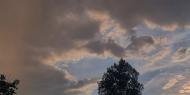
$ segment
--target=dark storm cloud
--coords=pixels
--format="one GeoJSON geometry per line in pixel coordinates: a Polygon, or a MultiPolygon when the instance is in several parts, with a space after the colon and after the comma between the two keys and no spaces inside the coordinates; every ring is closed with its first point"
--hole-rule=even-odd
{"type": "MultiPolygon", "coordinates": [[[[99,30],[99,23],[89,18],[84,14],[88,10],[95,10],[99,11],[106,12],[114,19],[119,21],[125,27],[130,30],[136,25],[140,24],[146,19],[147,19],[161,25],[165,25],[177,23],[177,24],[182,25],[189,24],[189,20],[190,12],[188,11],[189,7],[190,1],[184,0],[139,0],[118,0],[120,1],[112,0],[98,0],[94,1],[84,0],[49,0],[45,2],[45,20],[46,24],[45,27],[47,29],[43,32],[29,33],[29,38],[32,44],[38,47],[48,47],[51,49],[59,50],[70,49],[77,46],[76,41],[92,40],[99,30]],[[35,37],[35,40],[30,37],[35,37]],[[71,17],[70,19],[66,17],[71,17]]],[[[113,46],[116,47],[118,46],[113,46]]]]}
{"type": "MultiPolygon", "coordinates": [[[[69,36],[76,40],[81,39],[90,39],[82,35],[77,36],[73,33],[71,29],[82,30],[85,32],[89,30],[89,28],[95,29],[92,24],[90,20],[83,23],[79,23],[75,22],[76,24],[72,28],[66,29],[71,33],[67,36],[64,33],[63,37],[61,33],[44,31],[44,12],[43,5],[41,0],[36,1],[30,0],[19,0],[15,1],[9,0],[0,0],[0,7],[1,12],[0,17],[1,22],[0,23],[0,62],[0,72],[8,76],[6,77],[13,79],[17,78],[17,79],[21,80],[18,91],[18,95],[55,95],[53,94],[59,95],[63,95],[65,94],[64,90],[70,85],[77,85],[70,82],[70,81],[64,78],[65,74],[49,66],[45,65],[40,62],[40,58],[42,55],[44,56],[49,54],[49,50],[45,48],[59,49],[62,44],[65,48],[68,45],[61,43],[63,38],[69,36]],[[77,29],[74,27],[78,25],[77,29]],[[90,26],[88,28],[88,25],[92,25],[90,26]],[[55,46],[59,44],[60,46],[55,46]],[[53,38],[50,37],[53,36],[53,38]]],[[[88,36],[94,35],[92,32],[88,36]]]]}
{"type": "Polygon", "coordinates": [[[140,23],[145,19],[151,20],[152,21],[158,24],[162,24],[161,25],[176,23],[181,25],[188,24],[189,24],[190,19],[189,21],[190,11],[189,13],[190,5],[189,7],[190,1],[186,0],[139,0],[118,0],[120,1],[112,0],[97,0],[95,1],[89,1],[89,7],[94,7],[94,9],[99,10],[107,11],[110,15],[112,17],[116,19],[121,22],[124,26],[128,27],[132,27],[140,23]]]}
{"type": "MultiPolygon", "coordinates": [[[[100,22],[94,20],[90,18],[86,15],[86,9],[87,11],[90,4],[91,3],[87,1],[83,1],[63,0],[50,0],[46,2],[45,14],[44,29],[45,30],[38,32],[33,32],[27,33],[27,41],[28,45],[32,47],[37,48],[37,51],[33,51],[33,52],[37,52],[42,56],[47,56],[50,51],[52,51],[58,53],[62,53],[69,50],[74,49],[81,47],[77,42],[83,42],[88,41],[88,45],[82,45],[84,46],[95,53],[99,53],[100,54],[107,49],[114,55],[119,56],[123,56],[124,52],[123,48],[112,41],[109,41],[104,43],[93,41],[94,37],[99,33],[99,28],[100,22]],[[92,44],[96,44],[99,46],[92,46],[92,44]],[[102,49],[100,50],[97,49],[102,49]]],[[[93,5],[90,9],[94,9],[93,5]]]]}
{"type": "MultiPolygon", "coordinates": [[[[22,69],[22,77],[20,77],[18,78],[22,81],[21,82],[19,90],[19,94],[22,95],[26,94],[31,95],[51,95],[55,94],[60,95],[64,94],[64,90],[70,82],[69,80],[63,78],[64,74],[62,72],[58,71],[51,67],[49,67],[40,63],[35,62],[36,63],[32,63],[32,65],[25,65],[24,69],[22,69]]],[[[31,61],[33,62],[35,61],[31,61]]],[[[27,64],[29,64],[28,62],[27,64]]]]}
{"type": "Polygon", "coordinates": [[[153,38],[148,36],[144,36],[138,37],[132,36],[131,39],[131,43],[128,45],[127,49],[130,50],[137,50],[137,51],[142,48],[142,47],[146,45],[150,45],[154,44],[154,42],[153,38]]]}
{"type": "MultiPolygon", "coordinates": [[[[94,41],[93,39],[99,32],[99,22],[93,20],[89,18],[85,15],[85,11],[90,10],[94,10],[107,12],[113,19],[118,20],[121,24],[127,28],[131,28],[136,25],[143,22],[144,18],[150,20],[156,23],[165,25],[166,24],[177,23],[181,25],[189,24],[190,11],[189,0],[108,0],[40,0],[0,0],[0,12],[1,10],[0,18],[1,22],[0,23],[0,51],[1,49],[0,58],[0,71],[18,78],[22,81],[19,90],[19,95],[61,95],[65,94],[64,90],[70,88],[68,85],[72,85],[69,80],[65,79],[63,73],[41,63],[38,59],[45,56],[49,56],[49,53],[53,51],[60,53],[74,48],[78,48],[78,42],[83,42],[88,41],[88,44],[83,46],[92,52],[100,54],[107,50],[113,54],[117,56],[122,56],[124,53],[124,49],[113,41],[104,42],[98,41],[94,41]]],[[[138,47],[141,47],[136,44],[141,44],[145,41],[152,44],[151,38],[147,37],[147,40],[143,38],[141,43],[141,38],[134,39],[132,44],[138,47]]],[[[78,87],[83,85],[73,86],[74,87],[78,87]]]]}
{"type": "Polygon", "coordinates": [[[125,52],[125,48],[122,47],[117,44],[112,40],[108,40],[107,42],[95,41],[90,42],[85,46],[83,47],[87,48],[90,52],[101,54],[105,52],[103,51],[108,51],[115,55],[115,56],[120,57],[124,56],[125,52]]]}
{"type": "MultiPolygon", "coordinates": [[[[129,30],[133,30],[131,29],[136,25],[143,23],[145,19],[149,20],[160,25],[163,25],[178,24],[182,26],[188,24],[189,24],[189,20],[190,12],[188,11],[189,7],[190,1],[184,0],[139,0],[118,0],[120,1],[112,0],[98,0],[94,1],[88,0],[48,0],[46,3],[46,14],[48,26],[46,33],[45,32],[41,34],[33,34],[35,35],[39,35],[39,38],[42,42],[39,42],[39,44],[43,45],[42,43],[46,44],[50,47],[55,48],[59,48],[62,50],[66,49],[70,49],[77,46],[75,42],[76,42],[77,39],[78,41],[93,40],[94,36],[98,33],[99,23],[90,19],[85,14],[86,11],[94,10],[107,13],[114,19],[120,22],[122,26],[129,30]],[[77,17],[78,21],[70,20],[62,20],[62,22],[58,24],[56,22],[58,17],[66,18],[65,17],[69,14],[73,14],[69,16],[72,16],[77,17]],[[40,35],[43,35],[45,34],[47,35],[43,37],[40,35]],[[47,37],[50,35],[52,37],[47,37]],[[43,41],[40,39],[44,39],[44,41],[43,41]]],[[[93,52],[95,52],[99,53],[104,51],[98,48],[105,47],[110,47],[105,45],[109,45],[109,43],[105,43],[107,44],[97,44],[100,46],[95,49],[93,48],[96,48],[91,46],[86,45],[89,50],[93,50],[93,52]]],[[[120,51],[122,51],[121,49],[117,51],[109,49],[111,50],[113,54],[119,55],[120,51]]],[[[114,47],[118,48],[118,44],[112,44],[112,47],[114,47]]],[[[92,44],[96,41],[90,41],[92,44]]],[[[34,41],[35,44],[38,41],[34,41]]],[[[130,31],[128,32],[132,32],[134,31],[130,31]]]]}
{"type": "MultiPolygon", "coordinates": [[[[18,68],[21,69],[19,73],[21,73],[14,76],[17,76],[15,77],[21,80],[21,84],[19,86],[18,94],[22,95],[26,94],[31,95],[55,95],[53,94],[60,95],[75,95],[83,92],[68,92],[65,90],[71,89],[75,89],[82,87],[91,83],[93,83],[98,79],[86,79],[77,81],[73,81],[66,78],[64,77],[68,75],[64,72],[56,69],[51,66],[50,66],[43,64],[37,60],[30,58],[32,57],[36,58],[33,56],[28,56],[23,58],[25,61],[25,63],[21,63],[22,65],[18,68]]],[[[66,68],[62,68],[65,70],[66,70],[66,68]]]]}
{"type": "MultiPolygon", "coordinates": [[[[98,27],[99,27],[98,23],[85,17],[86,18],[84,18],[79,15],[77,15],[77,20],[67,19],[61,22],[59,23],[61,24],[54,23],[54,25],[48,26],[45,27],[47,28],[43,31],[38,32],[33,32],[27,33],[28,37],[27,40],[29,44],[31,47],[35,47],[39,49],[48,49],[56,52],[60,52],[60,53],[70,49],[77,48],[78,46],[77,42],[89,40],[91,39],[98,33],[99,29],[98,27]]],[[[55,18],[51,18],[55,20],[57,19],[55,18]]],[[[48,52],[50,51],[46,51],[44,52],[48,52]]],[[[64,20],[64,17],[63,18],[64,20]]],[[[80,44],[79,45],[80,47],[80,44]]]]}
{"type": "MultiPolygon", "coordinates": [[[[44,32],[34,34],[34,32],[28,35],[38,36],[40,37],[35,37],[35,41],[31,41],[32,45],[38,48],[50,48],[56,51],[63,51],[79,47],[76,43],[78,41],[89,41],[83,48],[87,48],[90,52],[101,54],[105,51],[109,51],[116,56],[123,56],[125,49],[113,41],[101,42],[103,41],[94,41],[93,39],[99,31],[99,23],[90,19],[85,15],[85,11],[93,10],[106,12],[114,19],[120,22],[125,28],[130,30],[136,25],[143,23],[144,20],[147,19],[161,25],[166,25],[176,23],[182,26],[189,23],[189,19],[190,13],[188,10],[190,9],[189,5],[190,1],[184,0],[126,0],[86,0],[48,0],[47,5],[46,11],[47,10],[45,14],[47,15],[46,20],[47,24],[46,29],[44,32]],[[64,20],[68,14],[72,14],[71,17],[73,16],[75,17],[69,20],[64,20]],[[59,19],[60,23],[57,23],[57,18],[61,18],[62,20],[59,19]]],[[[154,44],[153,38],[145,36],[147,37],[138,37],[131,40],[132,41],[128,48],[138,49],[146,44],[154,44]]],[[[31,39],[33,38],[28,38],[31,39]]]]}

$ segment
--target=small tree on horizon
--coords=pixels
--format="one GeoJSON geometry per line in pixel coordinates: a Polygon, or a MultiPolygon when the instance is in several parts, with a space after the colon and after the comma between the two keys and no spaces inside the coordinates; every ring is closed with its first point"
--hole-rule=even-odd
{"type": "Polygon", "coordinates": [[[15,91],[18,89],[17,86],[19,84],[19,80],[15,80],[12,82],[7,82],[5,75],[1,74],[0,75],[0,95],[12,95],[17,93],[15,91]]]}
{"type": "Polygon", "coordinates": [[[106,74],[105,72],[102,78],[98,83],[98,94],[101,95],[142,95],[143,85],[144,84],[139,83],[138,80],[139,73],[132,67],[129,63],[122,59],[120,59],[119,64],[113,63],[115,64],[108,68],[106,74]]]}

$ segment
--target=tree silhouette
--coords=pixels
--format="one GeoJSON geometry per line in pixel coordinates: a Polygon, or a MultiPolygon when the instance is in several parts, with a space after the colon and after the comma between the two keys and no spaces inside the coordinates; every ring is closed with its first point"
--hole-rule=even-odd
{"type": "Polygon", "coordinates": [[[7,82],[5,76],[0,74],[0,95],[11,95],[16,94],[15,90],[18,89],[17,86],[19,84],[19,80],[15,80],[12,82],[7,82]]]}
{"type": "Polygon", "coordinates": [[[105,72],[102,78],[98,83],[98,94],[101,95],[139,95],[143,94],[140,92],[143,90],[143,86],[142,84],[138,82],[138,78],[139,74],[128,62],[124,62],[126,61],[122,59],[119,62],[119,64],[113,63],[115,64],[108,68],[106,74],[105,72]]]}

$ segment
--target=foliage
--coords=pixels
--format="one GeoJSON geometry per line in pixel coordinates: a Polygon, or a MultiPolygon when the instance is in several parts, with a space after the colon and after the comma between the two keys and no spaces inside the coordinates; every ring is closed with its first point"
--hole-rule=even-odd
{"type": "Polygon", "coordinates": [[[101,80],[101,81],[98,82],[98,94],[101,95],[141,95],[141,91],[143,90],[143,86],[142,84],[138,82],[138,78],[139,74],[128,62],[125,62],[125,60],[121,59],[118,64],[115,63],[114,65],[108,68],[106,74],[105,72],[101,80]]]}
{"type": "Polygon", "coordinates": [[[18,89],[17,86],[19,84],[19,80],[15,80],[12,82],[7,82],[5,76],[4,75],[0,75],[0,95],[12,95],[17,93],[14,91],[18,89]]]}

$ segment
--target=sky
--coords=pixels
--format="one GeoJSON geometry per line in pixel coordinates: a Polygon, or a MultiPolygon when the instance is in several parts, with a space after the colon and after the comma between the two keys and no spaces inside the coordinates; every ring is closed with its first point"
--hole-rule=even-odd
{"type": "Polygon", "coordinates": [[[0,0],[0,73],[6,75],[9,80],[18,79],[22,82],[19,84],[18,95],[92,95],[97,95],[97,82],[106,70],[106,68],[117,62],[121,57],[127,61],[140,72],[139,81],[144,84],[143,95],[190,95],[190,63],[189,65],[190,57],[190,21],[189,0],[0,0]]]}

